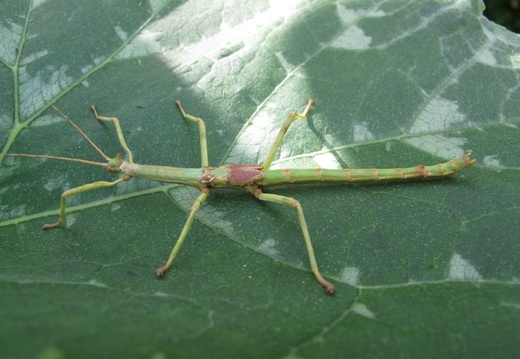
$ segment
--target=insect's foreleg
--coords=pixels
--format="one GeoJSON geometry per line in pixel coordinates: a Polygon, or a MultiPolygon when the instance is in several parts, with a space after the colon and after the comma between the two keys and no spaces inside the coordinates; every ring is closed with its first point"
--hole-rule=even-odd
{"type": "Polygon", "coordinates": [[[198,124],[199,130],[200,141],[201,157],[201,167],[205,167],[209,166],[208,154],[206,129],[204,121],[200,118],[192,116],[186,113],[183,108],[180,101],[175,101],[175,103],[178,107],[183,117],[198,124]]]}
{"type": "Polygon", "coordinates": [[[310,99],[303,113],[301,114],[295,111],[291,111],[288,116],[278,134],[269,152],[263,165],[263,170],[268,170],[279,148],[288,129],[296,117],[297,118],[305,118],[307,115],[311,107],[315,101],[310,99]]]}
{"type": "Polygon", "coordinates": [[[52,224],[46,224],[43,226],[43,230],[46,230],[50,228],[54,228],[60,225],[65,218],[66,214],[66,202],[67,198],[80,193],[104,187],[108,187],[113,186],[120,182],[129,180],[132,177],[126,176],[118,179],[112,182],[100,181],[84,185],[74,188],[70,189],[66,191],[61,195],[61,199],[60,218],[56,223],[52,224]]]}
{"type": "Polygon", "coordinates": [[[113,122],[115,126],[119,141],[123,150],[127,153],[128,157],[128,162],[133,163],[133,157],[131,152],[126,143],[120,124],[118,119],[113,117],[107,117],[98,115],[95,104],[90,107],[98,121],[102,121],[113,122]]]}
{"type": "Polygon", "coordinates": [[[191,227],[194,220],[196,214],[199,210],[206,199],[210,190],[204,188],[202,192],[196,199],[191,208],[191,211],[179,237],[172,250],[169,258],[166,263],[163,267],[159,268],[155,271],[155,275],[160,278],[163,277],[165,272],[171,267],[172,263],[180,250],[185,239],[191,227]]]}
{"type": "Polygon", "coordinates": [[[296,199],[279,195],[263,193],[261,190],[257,189],[253,194],[260,200],[273,202],[285,205],[289,207],[297,210],[300,226],[302,230],[310,262],[311,268],[318,282],[325,288],[328,295],[333,295],[336,290],[334,285],[325,280],[320,273],[318,267],[311,241],[308,229],[301,205],[296,199]]]}

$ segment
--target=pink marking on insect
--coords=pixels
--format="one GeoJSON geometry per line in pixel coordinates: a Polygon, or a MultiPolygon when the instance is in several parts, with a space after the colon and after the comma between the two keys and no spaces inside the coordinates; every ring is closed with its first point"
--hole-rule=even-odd
{"type": "Polygon", "coordinates": [[[230,171],[227,176],[227,180],[226,184],[234,186],[242,186],[253,185],[262,180],[264,176],[261,170],[263,167],[262,165],[252,164],[235,164],[226,166],[230,169],[230,171]]]}

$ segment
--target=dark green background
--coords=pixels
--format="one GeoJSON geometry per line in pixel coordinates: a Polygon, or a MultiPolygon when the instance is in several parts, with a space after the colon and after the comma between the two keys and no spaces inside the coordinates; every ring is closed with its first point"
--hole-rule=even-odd
{"type": "Polygon", "coordinates": [[[491,20],[501,25],[514,32],[519,33],[520,31],[520,2],[517,0],[484,0],[486,8],[484,12],[484,15],[491,20]]]}

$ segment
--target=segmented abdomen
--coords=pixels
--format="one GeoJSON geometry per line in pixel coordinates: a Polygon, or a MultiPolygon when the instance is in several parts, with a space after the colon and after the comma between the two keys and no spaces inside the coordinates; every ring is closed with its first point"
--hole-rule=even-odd
{"type": "Polygon", "coordinates": [[[320,182],[341,183],[350,183],[371,182],[414,179],[423,178],[431,178],[446,177],[450,176],[464,168],[473,165],[476,160],[469,160],[471,153],[460,158],[451,160],[447,162],[435,165],[427,166],[420,165],[412,167],[404,168],[379,169],[375,168],[369,169],[323,169],[319,168],[313,169],[283,169],[262,171],[265,176],[262,182],[263,186],[277,185],[291,183],[316,183],[320,182]]]}

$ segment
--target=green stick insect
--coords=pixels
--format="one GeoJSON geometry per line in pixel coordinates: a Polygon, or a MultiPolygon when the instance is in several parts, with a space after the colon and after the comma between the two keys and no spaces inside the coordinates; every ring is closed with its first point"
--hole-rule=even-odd
{"type": "Polygon", "coordinates": [[[102,163],[79,159],[45,155],[19,154],[5,154],[1,156],[12,156],[46,158],[78,162],[99,166],[114,174],[124,175],[113,182],[100,181],[69,189],[62,194],[60,216],[56,223],[43,225],[43,230],[58,227],[66,217],[66,201],[68,197],[99,188],[113,186],[121,182],[137,177],[163,182],[174,183],[192,186],[201,191],[193,204],[187,220],[177,240],[165,265],[155,270],[155,275],[160,278],[168,271],[180,250],[197,213],[213,188],[231,188],[244,190],[260,200],[281,204],[296,210],[309,258],[312,271],[316,279],[325,289],[327,294],[333,295],[336,290],[333,284],[324,279],[320,273],[301,204],[294,198],[263,192],[264,187],[287,184],[310,183],[353,183],[449,177],[461,170],[474,164],[476,160],[470,160],[470,153],[460,158],[451,160],[437,165],[387,169],[325,169],[320,168],[308,169],[269,169],[289,127],[296,118],[305,119],[314,101],[310,99],[303,113],[290,112],[278,134],[263,164],[228,164],[217,168],[209,166],[205,124],[202,119],[186,114],[179,100],[175,102],[183,117],[198,124],[200,137],[201,159],[201,168],[183,168],[163,166],[141,165],[133,162],[133,156],[125,141],[118,119],[99,115],[94,104],[91,108],[96,118],[100,121],[112,122],[115,126],[119,141],[127,156],[127,161],[118,154],[113,158],[108,157],[76,124],[52,104],[49,104],[73,126],[96,150],[108,163],[102,163]]]}

